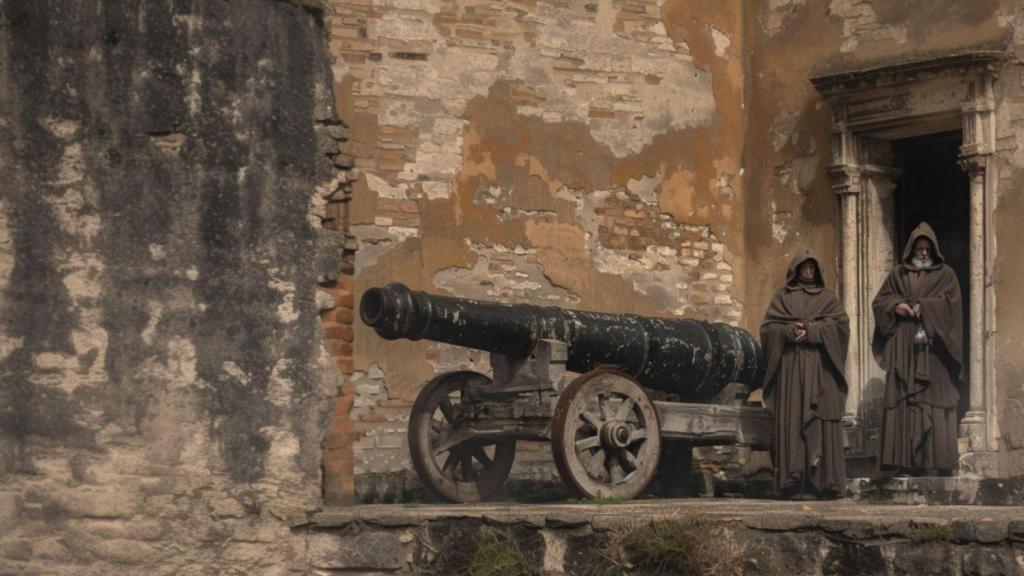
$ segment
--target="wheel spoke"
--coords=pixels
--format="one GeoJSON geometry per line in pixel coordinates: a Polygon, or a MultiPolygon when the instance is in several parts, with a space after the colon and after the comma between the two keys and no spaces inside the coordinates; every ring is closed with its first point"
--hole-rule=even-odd
{"type": "Polygon", "coordinates": [[[628,466],[628,471],[637,470],[641,465],[641,463],[637,457],[627,449],[624,449],[619,452],[619,461],[625,471],[628,466]]]}
{"type": "Polygon", "coordinates": [[[445,428],[440,430],[436,437],[432,439],[431,446],[432,451],[435,456],[439,455],[445,452],[450,452],[454,445],[452,441],[452,434],[450,428],[445,428]]]}
{"type": "Polygon", "coordinates": [[[581,439],[575,442],[575,450],[579,452],[593,448],[599,447],[601,444],[599,435],[595,435],[588,438],[581,439]]]}
{"type": "Polygon", "coordinates": [[[491,459],[486,453],[482,446],[478,446],[473,449],[472,454],[474,458],[482,464],[484,469],[488,468],[492,465],[493,461],[491,459]]]}
{"type": "Polygon", "coordinates": [[[596,479],[602,479],[605,474],[601,473],[605,471],[606,454],[605,450],[598,450],[592,454],[584,466],[588,475],[596,479]]]}
{"type": "Polygon", "coordinates": [[[475,477],[472,465],[472,458],[469,451],[463,451],[460,455],[461,465],[463,472],[463,481],[469,482],[473,481],[475,477]]]}
{"type": "Polygon", "coordinates": [[[442,466],[442,472],[449,471],[447,470],[451,469],[454,475],[454,468],[458,460],[457,461],[456,455],[453,451],[449,451],[447,456],[442,466]]]}
{"type": "Polygon", "coordinates": [[[445,420],[449,423],[453,422],[454,418],[454,408],[450,398],[446,397],[441,400],[439,407],[443,415],[445,420]]]}
{"type": "Polygon", "coordinates": [[[608,470],[611,481],[614,484],[621,483],[624,477],[624,471],[619,462],[618,458],[614,458],[608,466],[608,470]]]}
{"type": "Polygon", "coordinates": [[[585,420],[587,424],[591,426],[596,433],[600,430],[603,420],[599,418],[585,408],[581,412],[581,417],[585,420]]]}
{"type": "Polygon", "coordinates": [[[633,399],[628,397],[624,397],[617,411],[615,419],[622,421],[625,421],[631,412],[635,403],[633,399]]]}
{"type": "Polygon", "coordinates": [[[631,445],[637,441],[643,439],[647,439],[647,431],[644,427],[639,429],[635,429],[630,432],[629,437],[627,441],[627,445],[631,445]]]}

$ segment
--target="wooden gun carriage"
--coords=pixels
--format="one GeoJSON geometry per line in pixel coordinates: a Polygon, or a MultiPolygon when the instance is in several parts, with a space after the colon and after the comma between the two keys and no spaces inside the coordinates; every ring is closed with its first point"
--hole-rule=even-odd
{"type": "Polygon", "coordinates": [[[708,403],[731,382],[757,387],[763,372],[760,349],[752,335],[730,325],[679,318],[654,318],[525,305],[510,305],[431,295],[396,284],[367,289],[360,302],[360,318],[384,339],[427,339],[490,352],[493,379],[475,371],[457,371],[440,374],[425,385],[414,402],[409,420],[408,441],[412,463],[420,479],[431,491],[448,500],[462,502],[486,500],[496,494],[511,472],[517,440],[548,440],[561,479],[587,498],[635,498],[645,489],[657,471],[663,440],[698,445],[736,444],[766,449],[770,442],[772,418],[763,407],[708,403]],[[652,401],[647,389],[672,393],[687,402],[652,401]],[[581,374],[564,386],[566,371],[581,374]]]}

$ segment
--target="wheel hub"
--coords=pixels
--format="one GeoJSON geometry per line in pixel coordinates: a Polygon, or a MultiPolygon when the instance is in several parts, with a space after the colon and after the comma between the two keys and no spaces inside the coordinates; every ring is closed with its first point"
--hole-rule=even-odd
{"type": "Polygon", "coordinates": [[[610,421],[603,424],[600,433],[601,441],[604,447],[618,449],[625,448],[628,444],[630,433],[630,428],[625,422],[619,421],[610,421]]]}

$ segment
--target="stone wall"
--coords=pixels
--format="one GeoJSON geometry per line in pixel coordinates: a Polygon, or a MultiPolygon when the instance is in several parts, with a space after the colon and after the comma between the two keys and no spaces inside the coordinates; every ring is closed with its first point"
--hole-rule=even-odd
{"type": "MultiPolygon", "coordinates": [[[[350,154],[357,174],[347,212],[355,250],[355,295],[374,285],[395,281],[439,294],[653,315],[681,314],[736,323],[742,318],[743,209],[740,162],[743,140],[742,14],[737,3],[641,0],[604,0],[592,2],[398,1],[331,2],[327,16],[340,116],[352,129],[343,153],[350,154]]],[[[465,350],[439,348],[427,343],[385,342],[359,323],[354,328],[352,375],[335,415],[338,430],[352,430],[351,454],[337,454],[340,463],[350,457],[356,492],[364,492],[358,478],[402,477],[410,470],[404,438],[408,411],[421,385],[438,371],[468,363],[486,369],[486,358],[471,358],[465,350]]]]}
{"type": "Polygon", "coordinates": [[[1007,26],[1006,32],[1010,39],[1006,59],[997,82],[997,128],[995,136],[997,145],[997,179],[993,221],[994,277],[989,280],[994,286],[996,313],[993,317],[994,355],[989,359],[995,377],[997,416],[1001,457],[1001,475],[1010,476],[1024,474],[1024,367],[1020,361],[1024,351],[1024,305],[1020,289],[1020,278],[1024,277],[1024,230],[1019,224],[1024,207],[1020,190],[1024,182],[1024,87],[1020,80],[1024,73],[1020,58],[1024,53],[1024,11],[1002,12],[999,20],[1007,26]]]}
{"type": "Polygon", "coordinates": [[[320,505],[321,448],[330,398],[336,394],[341,377],[323,353],[318,310],[331,304],[315,292],[318,278],[336,278],[341,247],[320,229],[327,216],[325,201],[338,191],[337,170],[330,162],[341,134],[334,110],[322,14],[290,3],[258,0],[235,2],[111,2],[2,0],[0,14],[0,246],[0,572],[43,574],[280,574],[303,569],[300,542],[290,531],[320,505]]]}
{"type": "Polygon", "coordinates": [[[426,506],[410,507],[365,506],[331,510],[319,515],[309,531],[308,563],[322,574],[350,572],[405,574],[472,572],[472,567],[488,560],[510,570],[542,570],[544,574],[605,574],[884,575],[1020,575],[1020,558],[1024,551],[1024,524],[1013,508],[892,505],[893,501],[789,502],[724,499],[704,499],[696,501],[640,501],[619,505],[473,506],[426,506]]]}

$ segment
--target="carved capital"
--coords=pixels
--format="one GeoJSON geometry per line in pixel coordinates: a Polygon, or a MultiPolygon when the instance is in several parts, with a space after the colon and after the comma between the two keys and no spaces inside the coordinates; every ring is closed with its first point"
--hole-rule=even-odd
{"type": "Polygon", "coordinates": [[[862,176],[860,167],[844,164],[830,166],[828,170],[833,180],[833,190],[837,195],[852,194],[859,194],[862,190],[862,176]]]}
{"type": "Polygon", "coordinates": [[[974,146],[964,144],[961,148],[961,155],[957,160],[962,170],[973,176],[983,173],[987,166],[988,159],[992,155],[987,153],[979,153],[974,146]]]}

